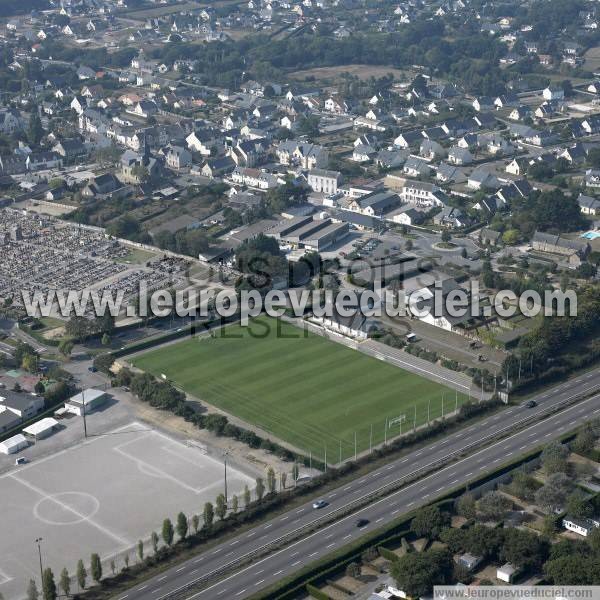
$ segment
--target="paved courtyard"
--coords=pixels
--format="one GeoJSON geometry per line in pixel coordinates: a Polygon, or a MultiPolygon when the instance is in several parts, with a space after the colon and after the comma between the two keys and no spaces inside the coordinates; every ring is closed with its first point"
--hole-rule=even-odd
{"type": "MultiPolygon", "coordinates": [[[[178,441],[135,421],[109,433],[39,460],[0,476],[0,591],[7,600],[24,598],[29,578],[39,579],[39,561],[35,539],[41,537],[44,565],[53,568],[56,578],[65,565],[73,575],[77,561],[81,557],[88,565],[90,554],[96,552],[105,560],[116,557],[117,568],[122,568],[124,556],[129,550],[131,561],[135,562],[134,547],[139,539],[147,540],[152,530],[160,534],[162,520],[169,516],[173,521],[180,510],[189,517],[201,513],[205,502],[214,500],[223,490],[223,463],[207,455],[200,445],[178,441]]],[[[230,495],[241,492],[246,483],[252,488],[255,480],[228,466],[228,490],[230,495]]]]}

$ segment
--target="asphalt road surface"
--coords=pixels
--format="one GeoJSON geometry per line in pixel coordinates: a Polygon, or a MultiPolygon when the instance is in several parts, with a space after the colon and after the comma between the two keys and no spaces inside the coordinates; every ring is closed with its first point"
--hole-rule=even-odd
{"type": "Polygon", "coordinates": [[[600,388],[600,369],[595,369],[536,396],[537,407],[530,409],[519,406],[512,406],[477,423],[421,448],[329,493],[323,498],[329,505],[319,510],[313,509],[311,501],[191,559],[118,596],[118,600],[159,600],[226,565],[237,563],[269,543],[388,484],[405,479],[413,473],[443,460],[448,456],[496,433],[506,431],[509,436],[403,488],[345,518],[326,526],[278,551],[241,568],[236,572],[198,592],[188,592],[182,597],[209,600],[217,598],[242,598],[252,594],[370,531],[383,526],[389,521],[444,494],[448,489],[462,484],[541,444],[546,443],[600,413],[600,394],[573,405],[514,434],[508,433],[524,419],[581,395],[588,394],[600,388]],[[369,519],[369,524],[362,528],[355,526],[358,518],[369,519]]]}

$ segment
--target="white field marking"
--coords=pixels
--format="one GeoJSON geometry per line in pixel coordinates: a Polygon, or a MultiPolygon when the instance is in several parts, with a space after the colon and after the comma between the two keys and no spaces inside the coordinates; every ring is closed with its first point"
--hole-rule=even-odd
{"type": "Polygon", "coordinates": [[[7,583],[13,580],[14,578],[7,575],[4,571],[0,570],[0,585],[6,584],[7,583]]]}
{"type": "MultiPolygon", "coordinates": [[[[460,383],[455,379],[446,377],[443,373],[429,370],[418,366],[413,363],[402,360],[388,353],[385,357],[386,362],[394,362],[399,363],[410,371],[412,369],[425,373],[433,377],[466,390],[470,390],[470,385],[465,385],[460,383]]],[[[365,354],[369,354],[366,351],[365,354]]]]}
{"type": "Polygon", "coordinates": [[[155,473],[165,480],[168,480],[174,483],[180,487],[194,494],[199,495],[213,488],[220,486],[221,482],[217,481],[210,485],[202,488],[195,488],[185,483],[168,473],[135,456],[120,448],[113,448],[115,451],[136,464],[140,467],[146,469],[151,473],[155,473]]]}
{"type": "Polygon", "coordinates": [[[88,523],[112,539],[124,546],[132,545],[132,542],[114,533],[107,528],[101,525],[77,510],[65,504],[56,498],[50,495],[40,488],[18,477],[14,474],[10,474],[10,478],[14,480],[33,491],[44,499],[54,503],[59,506],[64,510],[73,514],[84,522],[88,523]]]}
{"type": "Polygon", "coordinates": [[[263,579],[255,583],[255,586],[258,586],[262,584],[262,582],[263,584],[265,580],[263,579]]]}
{"type": "Polygon", "coordinates": [[[291,564],[291,567],[294,567],[300,564],[301,562],[301,560],[299,560],[295,561],[295,562],[291,564]]]}
{"type": "MultiPolygon", "coordinates": [[[[217,586],[246,572],[255,566],[270,560],[274,557],[287,551],[293,547],[304,543],[315,536],[320,535],[329,528],[338,526],[349,519],[355,519],[357,515],[376,506],[385,502],[389,504],[389,498],[395,495],[404,494],[407,490],[423,484],[426,480],[439,477],[440,474],[457,465],[468,461],[478,454],[488,451],[506,441],[504,439],[478,451],[477,452],[435,472],[413,483],[406,486],[390,495],[367,506],[293,543],[286,547],[259,560],[253,565],[237,571],[231,575],[197,593],[187,600],[192,600],[213,589],[217,586]]],[[[508,439],[513,438],[530,429],[539,427],[542,424],[538,422],[533,424],[521,431],[512,435],[508,439]]],[[[574,407],[568,407],[556,415],[547,418],[551,421],[558,416],[562,416],[565,412],[569,411],[574,407]]],[[[581,402],[587,404],[599,399],[600,395],[595,395],[581,402]]],[[[407,507],[413,506],[414,502],[410,502],[407,507]]],[[[319,553],[316,552],[308,556],[311,557],[319,553]]],[[[344,538],[351,537],[351,533],[344,538]]],[[[421,497],[425,499],[429,495],[421,497]]],[[[547,424],[547,420],[542,422],[547,424]]]]}
{"type": "Polygon", "coordinates": [[[167,575],[165,575],[161,577],[156,580],[159,581],[159,582],[165,580],[167,577],[167,575]]]}

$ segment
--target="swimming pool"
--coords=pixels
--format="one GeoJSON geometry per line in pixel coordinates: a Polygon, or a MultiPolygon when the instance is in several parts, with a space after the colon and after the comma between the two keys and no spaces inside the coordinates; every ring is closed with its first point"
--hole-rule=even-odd
{"type": "Polygon", "coordinates": [[[593,240],[597,238],[600,238],[600,231],[590,231],[586,233],[581,235],[581,237],[589,240],[593,240]]]}

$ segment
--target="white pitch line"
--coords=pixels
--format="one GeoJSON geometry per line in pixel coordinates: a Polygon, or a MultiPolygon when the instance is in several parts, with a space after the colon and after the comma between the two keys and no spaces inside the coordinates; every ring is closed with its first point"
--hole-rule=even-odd
{"type": "Polygon", "coordinates": [[[73,514],[83,521],[88,523],[106,535],[124,546],[128,546],[133,543],[114,533],[105,527],[94,521],[89,517],[87,516],[50,495],[40,488],[18,477],[14,473],[9,476],[14,480],[33,491],[44,499],[50,501],[59,506],[66,511],[73,514]]]}

